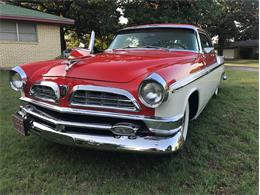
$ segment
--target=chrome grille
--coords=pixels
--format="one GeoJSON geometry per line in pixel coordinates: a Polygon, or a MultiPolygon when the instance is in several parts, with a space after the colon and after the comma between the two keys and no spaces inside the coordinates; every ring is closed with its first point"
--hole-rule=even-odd
{"type": "Polygon", "coordinates": [[[31,87],[29,94],[34,98],[40,99],[43,100],[52,102],[56,102],[57,101],[59,97],[57,93],[58,91],[58,86],[55,85],[57,84],[48,83],[50,82],[43,82],[40,84],[36,84],[31,87]]]}
{"type": "Polygon", "coordinates": [[[81,86],[76,90],[74,92],[71,99],[71,105],[78,106],[83,106],[90,107],[114,109],[123,110],[135,111],[139,110],[139,106],[138,104],[132,96],[127,92],[123,90],[119,89],[109,88],[103,87],[87,86],[83,86],[83,90],[81,86]]]}

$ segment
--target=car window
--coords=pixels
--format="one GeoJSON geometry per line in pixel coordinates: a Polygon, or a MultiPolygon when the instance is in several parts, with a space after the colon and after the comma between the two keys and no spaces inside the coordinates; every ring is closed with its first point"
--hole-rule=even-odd
{"type": "Polygon", "coordinates": [[[200,35],[201,45],[203,49],[207,47],[212,47],[211,41],[210,41],[206,35],[200,33],[200,35]]]}
{"type": "Polygon", "coordinates": [[[158,28],[156,29],[143,29],[124,31],[118,34],[115,38],[108,49],[132,48],[140,48],[150,46],[167,48],[168,49],[172,49],[189,50],[198,51],[198,46],[195,32],[193,30],[187,29],[166,29],[158,28]]]}

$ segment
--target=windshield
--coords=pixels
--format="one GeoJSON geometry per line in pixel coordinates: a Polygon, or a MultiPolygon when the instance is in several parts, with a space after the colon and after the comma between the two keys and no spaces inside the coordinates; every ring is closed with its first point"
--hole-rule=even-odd
{"type": "Polygon", "coordinates": [[[174,49],[187,50],[198,51],[198,45],[195,33],[195,31],[188,29],[181,29],[173,28],[165,29],[159,28],[161,29],[143,29],[124,31],[120,32],[115,38],[111,44],[108,49],[117,49],[140,48],[154,48],[159,49],[163,48],[170,49],[174,49]]]}

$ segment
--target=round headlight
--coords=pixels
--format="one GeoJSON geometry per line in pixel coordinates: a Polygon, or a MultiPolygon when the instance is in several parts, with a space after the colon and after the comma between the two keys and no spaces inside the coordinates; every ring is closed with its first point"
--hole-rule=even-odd
{"type": "Polygon", "coordinates": [[[23,87],[23,83],[22,79],[18,73],[14,73],[16,74],[11,75],[10,83],[13,89],[19,91],[17,90],[21,90],[23,87]]]}
{"type": "Polygon", "coordinates": [[[11,70],[10,75],[10,84],[12,88],[13,89],[17,91],[22,90],[26,82],[26,77],[27,79],[25,72],[19,67],[15,67],[15,68],[11,70]]]}
{"type": "Polygon", "coordinates": [[[160,84],[154,81],[150,81],[146,82],[143,82],[140,87],[139,92],[139,96],[141,101],[144,105],[148,107],[155,108],[159,106],[163,101],[165,97],[165,91],[164,87],[160,84]]]}

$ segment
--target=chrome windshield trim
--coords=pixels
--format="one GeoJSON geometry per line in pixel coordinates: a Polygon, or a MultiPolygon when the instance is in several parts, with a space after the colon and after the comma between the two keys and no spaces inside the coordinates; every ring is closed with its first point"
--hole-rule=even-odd
{"type": "MultiPolygon", "coordinates": [[[[113,53],[111,52],[117,52],[121,50],[127,50],[125,51],[130,50],[155,50],[155,48],[143,48],[139,47],[141,48],[135,47],[137,48],[123,48],[111,49],[107,49],[103,52],[113,53]]],[[[200,51],[184,49],[178,49],[170,48],[166,48],[164,49],[168,51],[166,52],[188,52],[197,53],[195,54],[201,53],[200,51]]],[[[163,49],[158,49],[161,50],[163,49]]]]}
{"type": "Polygon", "coordinates": [[[32,89],[35,86],[45,86],[49,87],[54,91],[56,98],[56,100],[42,97],[36,97],[34,98],[39,99],[50,102],[57,103],[60,98],[60,89],[57,83],[50,81],[41,81],[38,83],[33,84],[31,88],[30,89],[29,93],[33,98],[32,89]]]}
{"type": "Polygon", "coordinates": [[[183,117],[183,114],[178,115],[173,117],[161,117],[151,116],[137,115],[118,113],[112,112],[98,111],[90,110],[86,110],[74,108],[62,107],[44,102],[39,101],[26,97],[21,97],[20,100],[26,102],[55,111],[62,113],[67,113],[76,114],[87,115],[108,117],[125,119],[140,120],[146,121],[163,122],[170,122],[177,121],[183,117]]]}
{"type": "Polygon", "coordinates": [[[160,29],[160,28],[164,29],[167,28],[171,29],[172,28],[177,29],[175,28],[180,29],[187,29],[197,31],[199,30],[199,28],[195,26],[189,25],[190,26],[184,25],[176,25],[178,26],[174,25],[170,26],[171,25],[139,25],[141,26],[136,26],[128,27],[121,29],[117,31],[118,33],[126,31],[135,30],[147,29],[156,28],[160,29]]]}
{"type": "Polygon", "coordinates": [[[189,52],[200,53],[202,52],[201,47],[201,45],[199,37],[199,28],[194,26],[163,26],[145,25],[143,26],[129,27],[122,29],[120,29],[117,33],[117,34],[113,39],[109,47],[104,51],[110,52],[116,50],[120,50],[137,49],[150,49],[148,48],[126,48],[122,49],[118,48],[119,49],[114,49],[110,48],[114,41],[117,35],[123,32],[123,33],[126,31],[137,30],[154,29],[152,28],[165,29],[185,29],[194,31],[194,32],[198,46],[198,50],[187,50],[183,49],[165,48],[168,52],[175,51],[185,51],[189,52]]]}
{"type": "Polygon", "coordinates": [[[203,51],[200,38],[199,33],[198,29],[197,31],[196,29],[196,36],[199,49],[198,47],[199,51],[199,53],[203,53],[203,51]]]}
{"type": "Polygon", "coordinates": [[[128,111],[140,111],[141,109],[140,105],[130,92],[127,91],[122,89],[109,87],[96,86],[92,85],[78,85],[73,87],[73,91],[71,97],[73,97],[74,92],[80,90],[89,91],[102,92],[106,92],[110,93],[117,94],[127,97],[133,104],[135,108],[134,109],[128,108],[119,107],[109,106],[102,106],[98,105],[82,104],[72,103],[70,97],[70,105],[75,106],[89,107],[96,108],[101,108],[112,109],[128,111]]]}
{"type": "Polygon", "coordinates": [[[196,72],[189,76],[174,83],[168,88],[170,89],[169,91],[173,92],[189,84],[202,77],[206,75],[223,65],[225,63],[219,63],[217,62],[207,67],[200,71],[196,72]]]}

